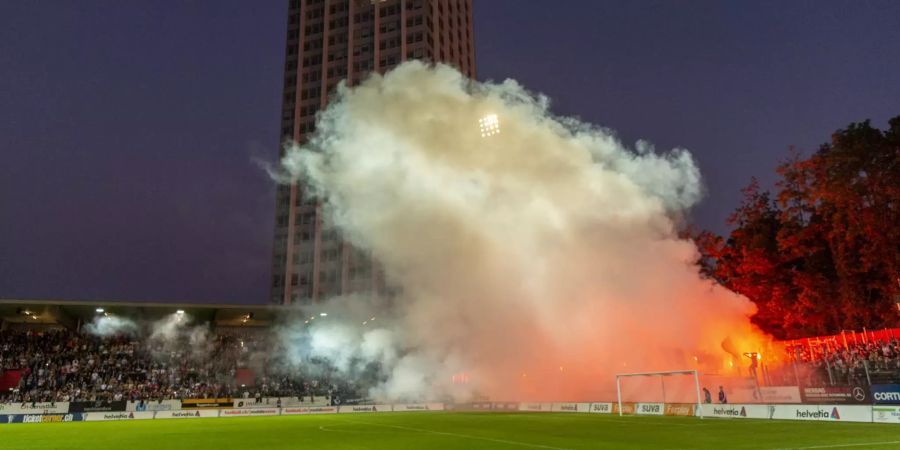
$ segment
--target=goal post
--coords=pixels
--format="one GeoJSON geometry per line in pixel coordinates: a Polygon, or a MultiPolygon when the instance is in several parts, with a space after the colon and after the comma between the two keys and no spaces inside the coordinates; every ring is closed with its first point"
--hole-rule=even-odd
{"type": "Polygon", "coordinates": [[[703,408],[703,401],[701,397],[700,384],[700,378],[697,370],[678,370],[676,371],[642,372],[638,373],[632,373],[616,374],[616,379],[617,399],[619,416],[623,415],[622,389],[621,382],[623,378],[636,377],[659,377],[661,383],[663,404],[666,404],[665,379],[666,377],[678,375],[688,375],[693,377],[693,389],[696,396],[695,402],[697,414],[701,419],[704,417],[703,408]]]}

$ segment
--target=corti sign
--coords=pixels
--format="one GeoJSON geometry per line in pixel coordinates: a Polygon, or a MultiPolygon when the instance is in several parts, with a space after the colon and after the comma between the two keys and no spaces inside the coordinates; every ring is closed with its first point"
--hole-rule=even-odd
{"type": "Polygon", "coordinates": [[[900,404],[900,384],[887,384],[885,385],[872,385],[871,388],[872,395],[875,404],[900,404]]]}

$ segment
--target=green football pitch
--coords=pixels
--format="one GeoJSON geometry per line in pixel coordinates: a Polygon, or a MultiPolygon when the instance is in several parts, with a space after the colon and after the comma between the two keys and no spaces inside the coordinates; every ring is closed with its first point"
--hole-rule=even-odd
{"type": "Polygon", "coordinates": [[[900,449],[900,426],[885,424],[800,422],[738,419],[705,419],[674,417],[624,417],[590,414],[552,413],[396,413],[158,420],[0,425],[0,450],[62,449],[188,449],[193,450],[248,449],[506,449],[513,450],[536,449],[552,450],[573,449],[893,449],[900,449]]]}

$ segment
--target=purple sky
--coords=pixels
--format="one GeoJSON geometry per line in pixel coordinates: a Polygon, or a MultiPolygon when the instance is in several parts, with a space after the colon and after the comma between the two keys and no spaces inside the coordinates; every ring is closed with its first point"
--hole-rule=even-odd
{"type": "MultiPolygon", "coordinates": [[[[0,297],[155,300],[225,303],[265,303],[268,294],[275,188],[252,159],[274,159],[277,152],[286,1],[204,0],[169,2],[43,0],[0,3],[0,297]]],[[[626,143],[644,137],[662,149],[684,145],[698,157],[709,195],[692,214],[697,225],[723,232],[726,215],[738,204],[740,188],[755,174],[767,185],[774,180],[773,169],[791,144],[808,150],[827,140],[832,130],[869,117],[878,127],[900,112],[900,1],[882,1],[573,1],[476,0],[475,29],[479,79],[515,78],[554,99],[554,111],[617,129],[626,143]]]]}

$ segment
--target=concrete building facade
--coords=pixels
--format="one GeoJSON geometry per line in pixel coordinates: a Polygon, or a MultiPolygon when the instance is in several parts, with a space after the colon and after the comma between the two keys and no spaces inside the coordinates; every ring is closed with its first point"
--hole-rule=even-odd
{"type": "MultiPolygon", "coordinates": [[[[326,106],[329,96],[342,79],[352,86],[373,72],[384,73],[407,60],[415,59],[452,65],[471,78],[475,78],[475,67],[472,19],[472,0],[289,0],[281,132],[282,139],[303,142],[315,129],[315,114],[326,106]]],[[[380,277],[376,264],[366,255],[345,242],[337,231],[328,225],[321,203],[305,195],[300,184],[278,186],[276,202],[276,214],[270,302],[280,304],[313,304],[333,296],[380,289],[380,277]]]]}

